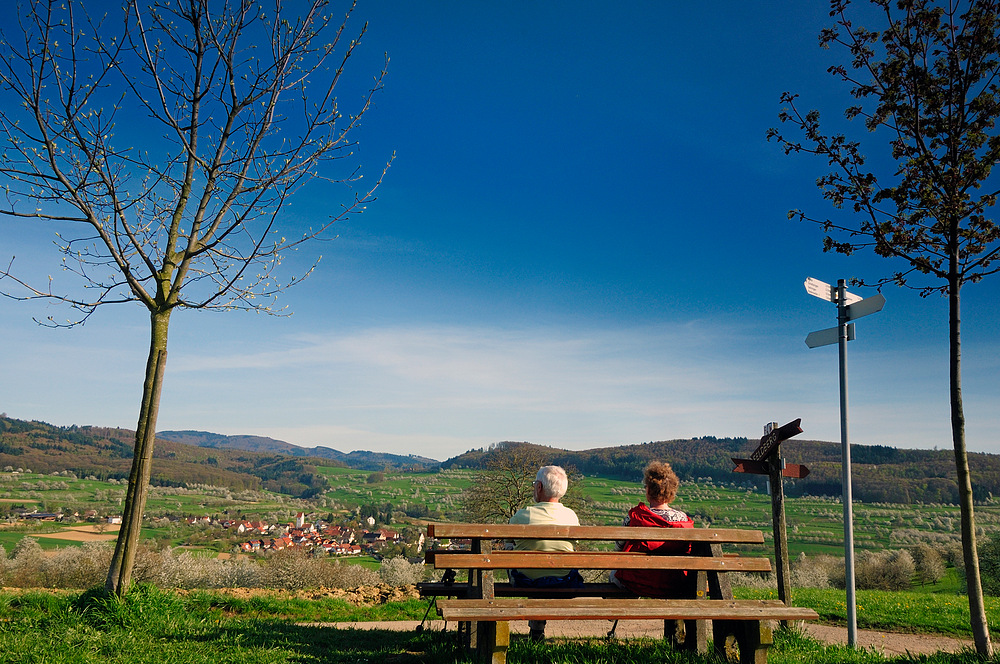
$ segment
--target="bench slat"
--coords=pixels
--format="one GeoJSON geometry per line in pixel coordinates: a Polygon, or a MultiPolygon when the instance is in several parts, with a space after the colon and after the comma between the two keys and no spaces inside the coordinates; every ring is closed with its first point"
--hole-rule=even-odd
{"type": "Polygon", "coordinates": [[[439,539],[540,539],[607,540],[685,541],[695,542],[763,544],[765,540],[762,532],[758,530],[683,528],[643,528],[619,526],[569,526],[547,525],[436,523],[427,525],[428,536],[439,539]]]}
{"type": "MultiPolygon", "coordinates": [[[[494,584],[494,596],[499,597],[565,598],[584,597],[635,598],[635,594],[611,583],[588,583],[580,588],[565,588],[561,587],[547,588],[535,588],[514,586],[509,583],[499,582],[494,584]]],[[[475,588],[467,583],[461,582],[446,584],[439,582],[421,582],[416,585],[422,597],[465,597],[471,594],[475,588]]]]}
{"type": "Polygon", "coordinates": [[[528,552],[502,551],[485,554],[462,552],[435,552],[433,566],[438,569],[543,569],[547,568],[566,569],[649,569],[760,572],[771,571],[770,559],[751,557],[662,556],[639,553],[609,552],[528,552]]]}
{"type": "Polygon", "coordinates": [[[441,600],[437,602],[438,611],[446,621],[491,621],[524,620],[662,619],[763,620],[818,620],[818,614],[812,609],[786,606],[782,604],[755,600],[669,600],[635,599],[598,600],[592,599],[497,599],[493,600],[441,600]]]}

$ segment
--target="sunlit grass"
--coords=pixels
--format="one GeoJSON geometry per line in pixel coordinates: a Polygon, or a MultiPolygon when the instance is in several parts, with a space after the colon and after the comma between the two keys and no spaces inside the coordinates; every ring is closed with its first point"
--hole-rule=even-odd
{"type": "MultiPolygon", "coordinates": [[[[857,604],[857,620],[858,628],[902,632],[947,634],[967,637],[972,635],[967,597],[954,594],[859,590],[856,594],[857,604]]],[[[846,591],[822,589],[793,589],[792,602],[796,605],[815,609],[823,622],[846,625],[847,619],[846,591]]],[[[734,593],[740,598],[772,599],[777,597],[776,591],[770,590],[735,589],[734,593]]],[[[987,616],[1000,617],[1000,598],[985,597],[987,616]]]]}
{"type": "MultiPolygon", "coordinates": [[[[307,600],[272,596],[238,599],[220,593],[196,592],[182,595],[142,586],[122,601],[96,590],[80,593],[31,592],[22,594],[0,593],[0,663],[133,664],[360,664],[364,662],[400,664],[470,662],[471,658],[460,650],[455,632],[334,629],[317,623],[379,620],[419,619],[427,604],[416,600],[369,607],[355,607],[336,599],[307,600]]],[[[553,638],[540,645],[520,635],[513,636],[508,661],[519,664],[644,664],[649,661],[682,664],[719,664],[716,658],[675,651],[663,641],[651,639],[606,640],[553,638]]],[[[979,661],[971,652],[886,658],[876,651],[825,645],[796,633],[778,632],[767,660],[773,664],[881,664],[972,664],[979,661]]],[[[866,594],[867,609],[859,615],[887,612],[880,620],[912,620],[922,612],[939,612],[942,607],[933,596],[908,595],[926,598],[929,603],[898,610],[891,605],[907,602],[899,593],[866,594]]],[[[834,616],[838,613],[836,591],[803,592],[797,603],[832,607],[821,612],[834,616]]],[[[936,631],[946,631],[956,617],[946,612],[936,631]]],[[[901,622],[896,627],[919,629],[901,622]]]]}

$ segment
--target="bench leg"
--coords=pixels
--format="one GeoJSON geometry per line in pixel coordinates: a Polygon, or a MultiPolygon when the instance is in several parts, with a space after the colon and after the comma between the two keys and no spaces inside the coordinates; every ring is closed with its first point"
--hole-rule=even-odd
{"type": "Polygon", "coordinates": [[[739,664],[767,664],[767,650],[773,643],[773,631],[770,621],[747,620],[743,621],[730,621],[716,620],[713,625],[713,639],[716,652],[725,660],[731,661],[732,640],[739,647],[739,664]]]}
{"type": "Polygon", "coordinates": [[[706,654],[708,650],[709,621],[701,620],[664,620],[664,639],[671,643],[675,649],[684,650],[706,654]]]}
{"type": "Polygon", "coordinates": [[[506,656],[509,643],[509,623],[505,621],[492,622],[478,621],[473,623],[472,641],[476,654],[476,660],[482,664],[506,664],[506,656]]]}

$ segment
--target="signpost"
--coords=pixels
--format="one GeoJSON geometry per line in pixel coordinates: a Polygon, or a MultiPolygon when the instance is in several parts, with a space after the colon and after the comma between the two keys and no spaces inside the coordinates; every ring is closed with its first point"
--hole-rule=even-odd
{"type": "Polygon", "coordinates": [[[853,320],[880,311],[885,303],[885,298],[880,293],[865,299],[846,291],[845,279],[839,280],[836,288],[813,278],[807,278],[804,285],[809,294],[836,304],[838,313],[838,327],[812,332],[806,338],[806,344],[811,348],[837,343],[839,347],[839,364],[842,458],[842,483],[844,515],[846,605],[848,616],[848,645],[854,648],[857,644],[857,628],[853,524],[850,448],[848,430],[847,363],[847,341],[855,339],[853,320]]]}
{"type": "Polygon", "coordinates": [[[750,459],[731,458],[735,465],[734,472],[741,472],[768,475],[772,502],[772,516],[779,599],[791,606],[790,583],[790,570],[787,543],[787,532],[784,505],[782,477],[803,478],[809,474],[809,470],[804,465],[794,464],[786,464],[780,456],[780,443],[801,433],[800,418],[779,427],[774,422],[765,426],[765,434],[750,459]]]}

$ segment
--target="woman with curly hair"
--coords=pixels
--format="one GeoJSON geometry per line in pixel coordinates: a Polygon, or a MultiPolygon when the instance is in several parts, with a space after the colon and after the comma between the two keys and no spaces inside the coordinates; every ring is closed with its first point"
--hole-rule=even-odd
{"type": "MultiPolygon", "coordinates": [[[[680,481],[668,462],[654,462],[648,464],[644,473],[644,483],[648,506],[641,502],[629,511],[623,522],[625,526],[638,527],[693,528],[693,521],[686,513],[669,506],[676,496],[680,481]]],[[[640,596],[653,597],[682,597],[690,595],[693,579],[683,570],[626,569],[612,571],[611,582],[640,596]]],[[[638,551],[663,555],[688,555],[692,550],[689,542],[630,540],[616,543],[619,551],[638,551]]]]}

